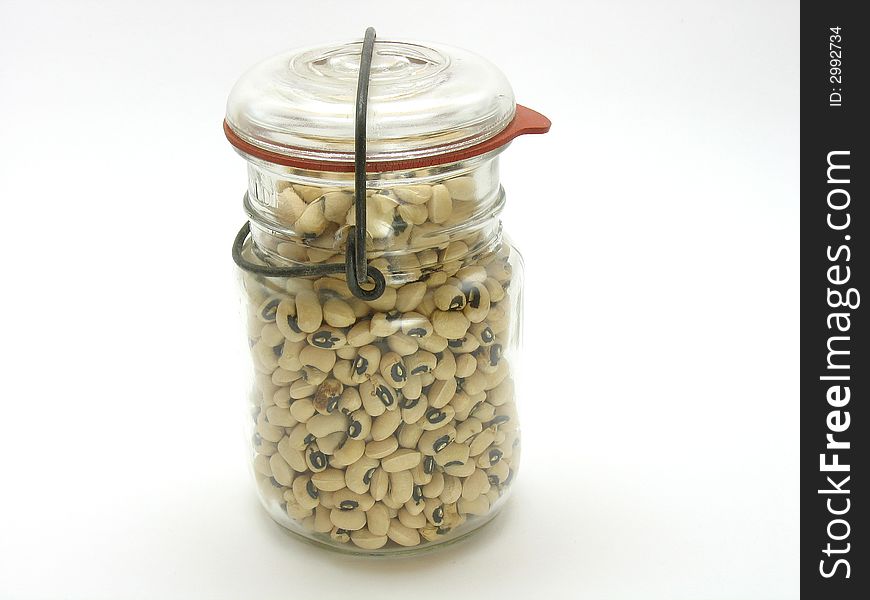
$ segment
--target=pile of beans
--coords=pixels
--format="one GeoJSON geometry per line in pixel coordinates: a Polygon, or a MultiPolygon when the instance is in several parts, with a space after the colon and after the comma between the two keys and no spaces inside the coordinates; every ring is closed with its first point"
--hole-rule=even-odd
{"type": "MultiPolygon", "coordinates": [[[[420,252],[433,252],[436,258],[409,271],[407,262],[386,255],[378,260],[390,283],[382,297],[368,303],[353,297],[341,275],[309,279],[264,278],[245,272],[243,279],[249,313],[248,331],[257,378],[253,399],[254,467],[265,504],[280,522],[300,527],[326,542],[351,543],[364,550],[413,546],[450,539],[488,515],[511,483],[519,464],[519,433],[511,371],[506,355],[518,325],[512,307],[517,301],[510,246],[498,242],[481,252],[470,252],[471,241],[445,240],[420,252]]],[[[369,203],[368,234],[387,248],[397,247],[395,237],[422,226],[442,225],[454,215],[454,204],[473,200],[468,185],[437,184],[375,194],[391,200],[369,203]]],[[[352,204],[345,201],[333,212],[330,199],[338,192],[320,190],[320,196],[300,186],[286,188],[281,195],[299,200],[293,208],[278,206],[278,212],[310,241],[323,234],[332,214],[346,223],[352,204]]],[[[317,245],[295,243],[309,251],[317,245]]]]}

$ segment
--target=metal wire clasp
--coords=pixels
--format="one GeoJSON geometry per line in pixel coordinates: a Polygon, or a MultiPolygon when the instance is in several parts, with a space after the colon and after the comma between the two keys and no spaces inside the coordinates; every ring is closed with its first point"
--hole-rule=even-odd
{"type": "Polygon", "coordinates": [[[349,289],[357,297],[363,300],[375,300],[383,294],[386,287],[385,277],[379,270],[368,264],[366,254],[366,131],[367,107],[371,65],[376,34],[374,28],[370,27],[365,32],[361,54],[356,100],[356,108],[354,126],[355,143],[354,154],[354,196],[355,224],[349,227],[345,264],[324,264],[287,267],[254,264],[243,257],[242,248],[250,232],[250,224],[246,222],[238,233],[234,241],[232,252],[233,259],[237,266],[244,270],[269,277],[302,277],[335,274],[344,271],[349,289]],[[370,281],[374,284],[370,289],[363,288],[361,283],[370,281]]]}

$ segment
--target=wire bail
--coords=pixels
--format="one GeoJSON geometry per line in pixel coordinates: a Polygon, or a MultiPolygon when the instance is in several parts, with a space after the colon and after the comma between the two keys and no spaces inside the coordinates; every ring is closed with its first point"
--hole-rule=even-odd
{"type": "Polygon", "coordinates": [[[354,126],[355,143],[354,166],[354,197],[355,225],[350,226],[344,265],[333,263],[287,267],[254,264],[243,257],[242,248],[250,232],[250,223],[246,222],[235,237],[231,256],[237,266],[246,271],[270,277],[304,277],[345,273],[348,286],[353,295],[363,300],[370,301],[379,298],[385,291],[386,279],[379,269],[369,266],[366,255],[366,197],[367,109],[370,74],[376,35],[375,28],[369,27],[365,32],[361,54],[356,101],[356,108],[354,126]],[[363,288],[361,283],[370,281],[374,285],[369,289],[363,288]]]}

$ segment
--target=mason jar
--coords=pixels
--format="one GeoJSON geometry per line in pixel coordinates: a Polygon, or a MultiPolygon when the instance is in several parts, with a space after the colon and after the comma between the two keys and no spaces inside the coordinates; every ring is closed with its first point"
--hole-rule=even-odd
{"type": "Polygon", "coordinates": [[[230,95],[224,127],[228,138],[248,163],[248,187],[244,202],[248,223],[237,239],[237,253],[254,375],[247,414],[252,468],[261,502],[271,518],[295,534],[329,547],[362,554],[410,553],[457,539],[484,525],[500,511],[518,474],[521,443],[515,391],[522,320],[522,259],[503,231],[499,216],[506,200],[499,176],[499,155],[516,135],[546,132],[549,120],[515,103],[509,83],[493,65],[467,51],[432,45],[377,40],[371,62],[366,135],[365,234],[367,265],[384,275],[385,286],[378,298],[357,297],[344,272],[348,240],[355,228],[354,115],[362,42],[336,44],[289,52],[259,64],[241,78],[230,95]],[[271,268],[300,267],[295,276],[276,276],[271,268]]]}

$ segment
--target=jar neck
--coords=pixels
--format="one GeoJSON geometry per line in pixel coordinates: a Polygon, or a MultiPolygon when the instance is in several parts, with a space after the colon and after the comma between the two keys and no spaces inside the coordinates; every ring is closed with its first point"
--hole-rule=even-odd
{"type": "MultiPolygon", "coordinates": [[[[367,184],[367,255],[373,266],[381,269],[391,283],[413,281],[438,268],[445,262],[462,261],[469,256],[485,254],[500,243],[501,231],[500,215],[506,197],[498,177],[498,151],[472,159],[424,169],[383,173],[371,176],[367,184]]],[[[249,184],[244,206],[251,224],[253,249],[263,259],[275,265],[343,262],[347,237],[354,222],[353,199],[353,174],[305,171],[249,159],[249,184]]]]}

